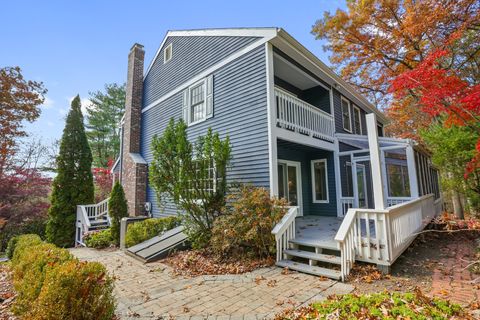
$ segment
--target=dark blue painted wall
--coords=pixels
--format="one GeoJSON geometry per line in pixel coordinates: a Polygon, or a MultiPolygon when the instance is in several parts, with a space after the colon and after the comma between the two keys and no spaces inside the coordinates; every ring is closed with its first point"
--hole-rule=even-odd
{"type": "Polygon", "coordinates": [[[335,216],[337,215],[336,206],[336,188],[335,183],[334,160],[333,152],[325,150],[317,149],[288,142],[281,140],[277,141],[277,147],[278,159],[279,159],[301,162],[302,180],[302,195],[304,215],[318,215],[335,216]],[[317,159],[327,159],[328,182],[329,198],[329,203],[313,203],[311,168],[311,161],[317,159]]]}

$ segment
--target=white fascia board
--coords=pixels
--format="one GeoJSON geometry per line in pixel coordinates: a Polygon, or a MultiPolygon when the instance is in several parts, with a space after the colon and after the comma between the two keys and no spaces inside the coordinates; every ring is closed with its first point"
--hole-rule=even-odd
{"type": "Polygon", "coordinates": [[[227,57],[218,63],[205,70],[199,74],[187,81],[177,87],[153,102],[146,106],[142,109],[142,113],[154,107],[163,101],[164,101],[187,88],[193,84],[204,78],[215,71],[231,62],[245,54],[255,49],[264,44],[273,38],[261,38],[240,50],[227,57]]]}
{"type": "MultiPolygon", "coordinates": [[[[335,133],[335,136],[339,139],[353,140],[362,141],[368,141],[368,137],[365,135],[346,134],[344,133],[335,133]]],[[[411,139],[407,139],[388,137],[379,137],[379,141],[381,142],[385,142],[403,144],[413,144],[413,142],[411,139]]]]}
{"type": "Polygon", "coordinates": [[[171,30],[167,32],[164,38],[156,52],[155,56],[150,63],[144,75],[144,80],[148,74],[161,51],[168,37],[175,36],[228,36],[247,37],[251,37],[272,38],[276,36],[279,29],[274,27],[267,28],[228,28],[210,29],[188,30],[171,30]]]}
{"type": "Polygon", "coordinates": [[[336,83],[347,92],[356,98],[367,108],[378,116],[380,121],[384,124],[389,122],[388,118],[362,95],[359,93],[349,84],[334,72],[324,63],[294,38],[284,30],[280,28],[278,32],[278,36],[287,44],[294,48],[298,53],[303,55],[309,62],[316,66],[332,80],[336,83]]]}

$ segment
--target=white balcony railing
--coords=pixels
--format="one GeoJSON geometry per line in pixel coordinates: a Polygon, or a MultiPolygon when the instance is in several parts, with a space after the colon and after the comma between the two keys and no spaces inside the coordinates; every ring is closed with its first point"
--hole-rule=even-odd
{"type": "Polygon", "coordinates": [[[277,107],[276,112],[277,125],[283,128],[316,138],[330,142],[334,142],[334,133],[335,129],[333,116],[281,89],[275,87],[275,94],[277,107]]]}

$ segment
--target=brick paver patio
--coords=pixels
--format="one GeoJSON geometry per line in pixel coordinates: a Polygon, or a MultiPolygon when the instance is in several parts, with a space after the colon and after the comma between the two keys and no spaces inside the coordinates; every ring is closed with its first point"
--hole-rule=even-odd
{"type": "Polygon", "coordinates": [[[480,298],[480,283],[472,283],[475,276],[468,270],[468,266],[474,255],[474,248],[467,243],[455,242],[442,249],[449,255],[438,262],[438,267],[433,271],[432,280],[432,288],[431,295],[447,298],[462,305],[467,305],[472,302],[478,302],[480,298]]]}
{"type": "Polygon", "coordinates": [[[180,319],[255,319],[271,318],[276,313],[286,308],[324,299],[331,294],[343,294],[353,291],[353,286],[304,274],[293,272],[282,274],[282,269],[275,267],[263,268],[241,275],[229,275],[205,276],[190,278],[172,276],[171,268],[159,262],[144,264],[120,251],[101,251],[85,248],[75,248],[70,251],[81,260],[96,261],[103,263],[115,277],[115,292],[118,304],[117,312],[121,319],[160,319],[172,317],[180,319]]]}

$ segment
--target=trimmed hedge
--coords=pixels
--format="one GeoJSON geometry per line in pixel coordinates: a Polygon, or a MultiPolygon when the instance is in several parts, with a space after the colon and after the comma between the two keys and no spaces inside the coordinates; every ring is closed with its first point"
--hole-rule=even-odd
{"type": "Polygon", "coordinates": [[[93,232],[84,237],[84,241],[88,248],[89,247],[99,249],[105,248],[109,247],[114,244],[114,240],[112,236],[111,229],[104,229],[106,230],[96,231],[98,232],[93,232]]]}
{"type": "Polygon", "coordinates": [[[6,251],[10,240],[15,237],[24,234],[35,234],[39,236],[43,239],[45,238],[46,218],[38,217],[19,223],[7,223],[5,227],[0,230],[0,252],[6,251]]]}
{"type": "Polygon", "coordinates": [[[55,320],[66,319],[84,320],[91,319],[110,320],[114,317],[115,303],[113,296],[113,280],[107,273],[105,268],[98,263],[82,262],[72,256],[68,250],[59,248],[52,244],[44,243],[37,235],[21,235],[15,241],[12,262],[13,282],[17,295],[13,309],[14,313],[26,319],[44,320],[48,319],[55,320]]]}
{"type": "Polygon", "coordinates": [[[125,238],[125,243],[126,247],[130,247],[137,244],[159,235],[163,233],[168,230],[172,229],[180,225],[181,220],[177,217],[167,217],[163,218],[155,218],[149,219],[139,222],[128,225],[128,226],[125,238]]]}

